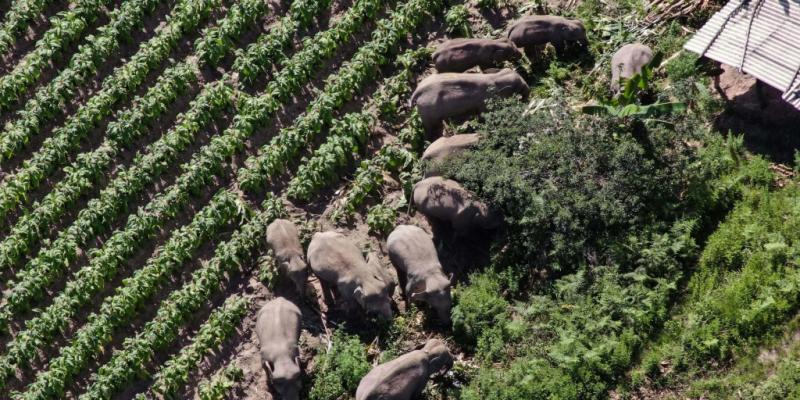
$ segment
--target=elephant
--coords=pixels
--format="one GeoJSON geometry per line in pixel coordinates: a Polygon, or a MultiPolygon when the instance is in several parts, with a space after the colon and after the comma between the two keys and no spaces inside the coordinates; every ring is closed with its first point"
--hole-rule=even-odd
{"type": "Polygon", "coordinates": [[[521,18],[512,24],[508,31],[507,36],[517,47],[525,48],[527,53],[532,55],[537,46],[541,46],[550,43],[555,47],[558,52],[562,52],[568,43],[588,44],[585,27],[582,22],[578,20],[571,20],[559,16],[543,15],[534,15],[521,18]]]}
{"type": "Polygon", "coordinates": [[[641,72],[643,67],[649,63],[653,58],[653,51],[647,46],[640,43],[625,44],[612,56],[611,63],[612,74],[611,83],[611,90],[615,93],[620,92],[620,82],[621,78],[628,79],[641,72]]]}
{"type": "Polygon", "coordinates": [[[300,333],[302,315],[300,309],[293,303],[281,296],[265,304],[258,312],[255,330],[258,338],[261,359],[276,392],[285,400],[299,400],[301,367],[300,369],[298,341],[300,333]]]}
{"type": "Polygon", "coordinates": [[[308,260],[314,274],[325,284],[336,287],[338,294],[347,300],[353,300],[369,315],[375,315],[384,319],[391,319],[392,315],[391,302],[391,296],[394,290],[395,283],[378,262],[375,257],[365,260],[359,248],[340,233],[332,231],[314,233],[308,249],[308,260]]]}
{"type": "Polygon", "coordinates": [[[523,78],[512,69],[506,68],[494,73],[479,74],[473,73],[445,73],[432,75],[421,81],[411,96],[410,105],[418,110],[428,137],[434,137],[441,133],[443,120],[447,118],[468,114],[483,112],[486,108],[486,103],[492,96],[507,97],[518,93],[526,100],[530,90],[523,78]]]}
{"type": "Polygon", "coordinates": [[[406,294],[410,300],[427,303],[436,312],[439,319],[446,325],[450,325],[451,293],[451,283],[449,278],[445,275],[431,236],[419,227],[411,225],[398,225],[387,238],[387,246],[390,259],[395,267],[406,275],[406,294]]]}
{"type": "Polygon", "coordinates": [[[498,66],[504,61],[515,61],[521,58],[522,54],[510,40],[476,39],[452,39],[440,44],[432,56],[436,70],[440,72],[463,72],[476,66],[485,69],[498,66]]]}
{"type": "Polygon", "coordinates": [[[356,391],[356,400],[411,400],[419,397],[432,374],[451,368],[453,364],[453,358],[447,347],[446,343],[438,339],[429,339],[422,349],[411,351],[393,360],[377,366],[362,378],[356,391]]]}
{"type": "Polygon", "coordinates": [[[459,153],[476,146],[479,140],[479,134],[471,133],[473,134],[460,134],[447,137],[442,137],[431,143],[423,153],[421,159],[427,163],[424,177],[436,176],[441,174],[437,164],[439,164],[452,155],[459,153]]]}
{"type": "Polygon", "coordinates": [[[455,181],[439,177],[430,177],[418,182],[413,189],[412,199],[415,207],[423,214],[450,223],[457,233],[465,233],[476,228],[491,229],[497,228],[502,222],[502,218],[484,203],[474,198],[472,194],[455,181]]]}
{"type": "Polygon", "coordinates": [[[305,260],[303,248],[300,242],[298,229],[291,221],[284,219],[276,219],[267,227],[267,243],[273,251],[277,260],[279,270],[291,279],[299,293],[303,294],[303,289],[307,276],[307,264],[305,260]]]}

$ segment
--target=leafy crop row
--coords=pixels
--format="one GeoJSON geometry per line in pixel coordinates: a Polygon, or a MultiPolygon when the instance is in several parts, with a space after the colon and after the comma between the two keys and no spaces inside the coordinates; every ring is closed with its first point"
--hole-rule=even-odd
{"type": "Polygon", "coordinates": [[[240,37],[245,30],[255,24],[259,18],[265,14],[267,10],[266,2],[262,0],[241,0],[232,6],[229,10],[223,22],[216,27],[206,30],[200,38],[195,42],[196,55],[210,65],[215,66],[234,46],[236,39],[240,37]]]}
{"type": "Polygon", "coordinates": [[[315,135],[319,133],[325,124],[332,120],[334,110],[352,98],[365,83],[376,75],[381,65],[387,62],[387,56],[404,39],[412,32],[427,13],[438,9],[442,4],[436,0],[412,0],[403,5],[388,19],[381,21],[372,36],[372,40],[360,47],[355,56],[334,75],[328,78],[324,90],[309,106],[305,114],[297,120],[292,128],[283,130],[266,145],[261,148],[257,156],[246,161],[246,167],[239,171],[238,181],[241,187],[250,191],[256,190],[277,173],[281,171],[315,135]]]}
{"type": "Polygon", "coordinates": [[[207,379],[202,381],[198,385],[198,397],[202,400],[221,400],[225,398],[227,394],[233,386],[235,382],[240,381],[243,377],[243,372],[241,368],[234,363],[222,369],[207,379]]]}
{"type": "Polygon", "coordinates": [[[198,367],[204,356],[212,352],[227,339],[241,323],[248,310],[248,303],[246,299],[240,296],[235,296],[228,299],[219,311],[215,311],[201,327],[193,338],[191,344],[181,349],[179,353],[168,360],[153,378],[154,382],[150,390],[168,398],[175,395],[188,381],[190,373],[198,367]]]}
{"type": "Polygon", "coordinates": [[[233,69],[238,72],[241,80],[251,84],[257,77],[267,74],[269,65],[275,63],[276,58],[280,58],[282,49],[291,43],[292,36],[296,31],[309,27],[313,20],[314,16],[318,14],[330,4],[330,0],[297,0],[292,3],[287,14],[280,18],[278,22],[271,27],[269,34],[261,35],[256,42],[249,44],[246,50],[236,49],[236,59],[233,65],[233,69]]]}
{"type": "MultiPolygon", "coordinates": [[[[139,212],[138,218],[146,218],[147,224],[138,223],[129,225],[125,230],[117,234],[130,237],[125,243],[126,250],[134,248],[133,244],[139,243],[153,233],[168,218],[176,213],[188,200],[187,194],[201,189],[217,174],[222,171],[223,162],[243,145],[244,141],[254,129],[252,115],[243,114],[236,117],[232,126],[226,129],[223,135],[212,138],[211,142],[199,150],[189,162],[182,166],[183,174],[179,176],[174,184],[158,195],[139,212]]],[[[96,233],[95,227],[108,225],[107,219],[121,211],[122,203],[116,192],[124,193],[135,188],[141,177],[151,175],[138,171],[129,175],[135,182],[117,179],[112,182],[120,185],[112,190],[106,189],[104,193],[108,192],[107,199],[102,196],[100,200],[90,202],[90,208],[81,211],[77,222],[57,240],[54,246],[38,257],[20,274],[23,278],[20,283],[13,285],[6,310],[27,309],[32,301],[43,293],[44,288],[56,278],[77,255],[76,244],[96,233]],[[92,209],[93,202],[104,209],[92,209]]],[[[317,56],[320,61],[322,55],[300,52],[286,64],[303,60],[308,61],[310,56],[317,56]]],[[[282,93],[278,91],[263,96],[271,98],[271,94],[283,98],[289,97],[290,93],[282,93]]],[[[231,96],[226,92],[216,103],[227,103],[231,96]]],[[[196,117],[211,118],[201,112],[196,112],[196,117]]],[[[164,162],[147,164],[147,165],[164,167],[164,162]]],[[[201,124],[188,123],[188,126],[199,129],[201,124]]],[[[282,74],[290,74],[293,70],[281,70],[282,74]]],[[[262,115],[263,110],[249,109],[262,115]]],[[[293,90],[296,88],[283,86],[284,90],[293,90]]],[[[279,107],[280,103],[275,102],[275,108],[279,107]]],[[[11,312],[5,311],[7,317],[11,312]]],[[[295,81],[298,85],[302,81],[295,81]]]]}
{"type": "MultiPolygon", "coordinates": [[[[90,316],[88,322],[77,331],[71,341],[60,350],[60,355],[49,362],[47,370],[39,372],[35,380],[18,399],[31,399],[61,397],[69,380],[101,352],[104,345],[112,339],[115,330],[129,323],[136,311],[140,309],[169,282],[169,277],[179,269],[182,264],[190,260],[200,245],[214,237],[221,229],[239,216],[244,217],[245,206],[230,192],[220,192],[196,215],[191,223],[177,230],[155,256],[123,283],[113,296],[105,299],[98,312],[90,316]]],[[[13,365],[24,365],[34,357],[38,346],[69,325],[66,316],[74,314],[75,304],[83,303],[104,285],[103,276],[105,265],[99,263],[90,274],[85,274],[84,280],[73,281],[45,312],[42,317],[29,322],[29,330],[21,333],[9,346],[8,356],[1,362],[4,371],[9,371],[13,365]]]]}
{"type": "Polygon", "coordinates": [[[411,67],[417,62],[413,58],[429,54],[412,49],[398,59],[405,60],[402,68],[393,76],[384,80],[380,90],[370,101],[365,104],[361,112],[347,114],[333,122],[326,140],[313,154],[311,158],[302,164],[288,186],[287,191],[288,196],[302,200],[308,200],[320,189],[335,179],[338,175],[338,171],[352,161],[353,153],[358,153],[366,141],[372,129],[379,121],[381,117],[394,117],[402,102],[410,90],[411,67]]]}
{"type": "MultiPolygon", "coordinates": [[[[126,63],[104,79],[100,92],[90,98],[67,123],[48,139],[46,146],[60,150],[58,159],[61,163],[68,153],[77,146],[78,140],[84,137],[92,127],[111,114],[115,103],[128,96],[142,84],[150,71],[167,58],[183,34],[198,26],[222,0],[182,0],[173,10],[168,24],[153,37],[142,45],[134,56],[126,63]]],[[[63,70],[47,85],[39,89],[34,98],[28,101],[24,110],[19,112],[21,118],[11,123],[0,138],[0,159],[9,158],[22,148],[32,135],[36,134],[44,122],[53,118],[60,110],[62,104],[71,101],[75,91],[96,74],[97,69],[106,58],[120,47],[120,39],[127,36],[140,20],[141,16],[130,11],[124,14],[128,18],[118,18],[115,25],[107,25],[98,36],[93,37],[89,44],[81,47],[78,53],[74,55],[68,68],[63,70]]],[[[147,4],[154,6],[158,1],[146,0],[141,2],[129,2],[135,4],[147,4]]]]}
{"type": "MultiPolygon", "coordinates": [[[[77,248],[91,238],[103,231],[118,214],[126,209],[132,193],[138,193],[142,187],[164,171],[169,160],[175,158],[212,119],[229,105],[232,97],[230,88],[219,84],[209,88],[198,97],[177,125],[165,135],[165,140],[157,142],[152,152],[141,155],[131,169],[123,170],[101,193],[100,197],[92,200],[69,228],[62,232],[50,247],[43,251],[17,275],[17,283],[8,285],[11,289],[7,296],[7,303],[3,309],[4,316],[27,309],[43,294],[45,289],[63,274],[69,264],[77,258],[77,248]]],[[[112,265],[117,265],[135,250],[134,244],[144,241],[159,229],[163,220],[176,212],[169,202],[153,201],[128,219],[125,230],[117,232],[106,242],[104,249],[109,248],[112,242],[116,247],[112,265]]],[[[89,258],[97,258],[97,250],[89,253],[89,258]]],[[[185,197],[186,193],[179,193],[175,196],[185,197]]]]}
{"type": "MultiPolygon", "coordinates": [[[[9,233],[0,244],[0,268],[7,268],[18,261],[53,223],[57,221],[78,199],[102,177],[108,167],[115,161],[123,143],[128,143],[148,131],[149,124],[168,108],[180,93],[196,80],[195,70],[186,64],[180,64],[174,68],[170,68],[158,79],[157,83],[142,96],[134,101],[134,106],[124,112],[108,126],[108,139],[94,151],[79,155],[74,163],[65,169],[66,174],[41,201],[34,204],[32,212],[24,214],[14,225],[9,233]]],[[[24,195],[26,187],[15,186],[25,181],[21,174],[29,170],[23,170],[5,185],[0,186],[0,209],[9,210],[17,198],[24,195]]],[[[169,141],[170,136],[166,135],[150,148],[155,151],[169,141]]],[[[143,162],[147,159],[139,157],[135,162],[143,162]]],[[[41,179],[41,175],[33,175],[30,179],[36,178],[41,179]]]]}
{"type": "MultiPolygon", "coordinates": [[[[91,23],[103,12],[103,7],[113,2],[106,0],[84,0],[77,3],[75,8],[62,12],[51,20],[52,25],[37,42],[33,51],[27,53],[11,71],[0,78],[0,109],[6,109],[18,100],[28,87],[38,79],[42,71],[54,57],[64,50],[69,44],[77,40],[91,23]]],[[[42,10],[46,1],[21,1],[5,16],[13,18],[4,22],[0,37],[0,52],[5,53],[13,40],[13,35],[23,28],[19,23],[34,16],[30,11],[42,10]],[[16,8],[20,6],[29,8],[16,8]]],[[[128,1],[112,14],[110,24],[115,24],[117,19],[140,19],[143,12],[151,8],[156,2],[148,2],[128,1]]]]}
{"type": "Polygon", "coordinates": [[[419,160],[419,156],[414,152],[409,150],[408,146],[419,141],[423,133],[421,121],[418,115],[414,110],[409,118],[406,125],[399,135],[399,142],[389,144],[381,148],[373,158],[362,162],[356,170],[352,186],[338,203],[332,215],[332,219],[339,220],[345,218],[355,213],[360,205],[366,200],[369,195],[380,188],[384,180],[384,172],[397,172],[410,173],[419,160]]]}
{"type": "Polygon", "coordinates": [[[162,302],[155,317],[134,337],[128,338],[120,349],[114,352],[110,361],[101,367],[92,377],[90,387],[78,399],[87,400],[108,399],[134,378],[146,374],[146,367],[156,352],[169,346],[178,338],[179,329],[195,315],[212,295],[219,292],[227,274],[239,268],[261,241],[267,225],[282,213],[279,202],[271,198],[266,201],[261,211],[234,233],[230,240],[218,246],[212,259],[204,266],[193,274],[191,280],[180,289],[170,294],[168,298],[162,302]]]}
{"type": "Polygon", "coordinates": [[[0,26],[0,55],[5,55],[10,49],[16,39],[15,37],[26,29],[32,19],[42,12],[47,5],[53,2],[53,0],[19,0],[12,3],[10,8],[5,14],[3,18],[3,22],[0,26]]]}

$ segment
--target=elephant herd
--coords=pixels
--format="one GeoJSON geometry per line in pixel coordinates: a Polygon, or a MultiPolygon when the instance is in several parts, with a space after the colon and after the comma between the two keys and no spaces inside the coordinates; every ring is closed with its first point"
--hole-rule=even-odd
{"type": "MultiPolygon", "coordinates": [[[[411,104],[419,111],[429,140],[440,134],[445,118],[484,111],[489,97],[520,95],[525,99],[529,93],[529,87],[520,75],[508,68],[493,72],[486,71],[507,61],[515,61],[521,57],[520,47],[527,52],[549,42],[559,51],[570,43],[586,43],[586,32],[581,22],[553,16],[529,16],[512,23],[504,40],[476,39],[455,39],[442,43],[432,56],[437,73],[422,80],[411,96],[411,104]],[[479,66],[485,73],[464,72],[479,66]]],[[[274,253],[280,272],[293,282],[301,294],[310,270],[322,283],[323,289],[334,293],[335,301],[357,307],[366,315],[386,319],[392,318],[392,297],[396,284],[372,253],[366,259],[357,245],[341,233],[331,231],[314,233],[305,256],[298,230],[290,220],[279,219],[272,222],[267,229],[267,243],[274,253]]],[[[431,220],[451,225],[456,235],[494,229],[502,224],[503,218],[457,182],[442,177],[438,165],[448,157],[475,146],[479,140],[478,134],[462,134],[435,139],[422,155],[427,167],[424,178],[413,186],[412,201],[415,208],[431,220]]],[[[426,304],[443,324],[450,326],[451,296],[451,278],[445,274],[431,236],[418,226],[400,224],[387,238],[388,257],[400,276],[406,277],[405,294],[409,301],[426,304]]],[[[261,358],[275,391],[285,400],[299,399],[301,371],[298,346],[302,315],[298,306],[281,296],[265,304],[258,314],[256,326],[261,358]]],[[[454,361],[445,342],[431,338],[420,348],[373,368],[361,381],[356,392],[356,400],[406,400],[416,398],[424,388],[430,375],[450,367],[454,361]]],[[[630,78],[653,58],[652,51],[641,43],[623,46],[612,58],[612,90],[618,90],[620,78],[630,78]]]]}
{"type": "MultiPolygon", "coordinates": [[[[334,231],[318,232],[313,235],[305,258],[299,236],[299,231],[291,221],[278,218],[267,227],[267,242],[274,252],[280,271],[302,289],[305,282],[308,266],[323,285],[323,290],[333,290],[337,302],[358,306],[365,314],[384,319],[392,319],[391,305],[395,282],[372,254],[366,260],[359,248],[343,234],[334,231]]],[[[445,324],[449,325],[451,304],[450,279],[444,273],[431,237],[421,228],[410,225],[400,225],[388,236],[387,245],[390,261],[407,279],[405,290],[409,301],[427,303],[445,324]]],[[[275,391],[285,400],[299,399],[301,373],[298,342],[300,335],[302,314],[298,306],[283,297],[278,297],[264,305],[258,313],[255,330],[259,341],[261,361],[269,376],[275,391]]],[[[375,368],[363,378],[358,388],[356,398],[360,400],[375,399],[411,399],[422,391],[430,375],[452,365],[452,358],[443,340],[431,339],[421,349],[410,352],[375,368]]]]}

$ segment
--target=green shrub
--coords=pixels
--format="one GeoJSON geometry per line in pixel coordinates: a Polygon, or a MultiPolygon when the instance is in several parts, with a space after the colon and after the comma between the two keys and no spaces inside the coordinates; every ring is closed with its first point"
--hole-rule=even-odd
{"type": "Polygon", "coordinates": [[[398,215],[397,210],[385,204],[380,204],[371,208],[368,212],[366,221],[370,231],[375,233],[386,234],[390,233],[394,229],[398,215]]]}
{"type": "Polygon", "coordinates": [[[470,15],[468,9],[463,5],[457,5],[450,8],[445,15],[445,21],[446,29],[449,33],[466,37],[471,37],[471,31],[469,19],[470,15]]]}
{"type": "Polygon", "coordinates": [[[460,344],[470,347],[474,347],[480,342],[487,346],[496,337],[502,338],[504,325],[508,322],[510,309],[508,303],[501,294],[500,280],[492,273],[470,275],[470,284],[454,291],[454,306],[452,312],[453,330],[455,338],[460,344]]]}
{"type": "Polygon", "coordinates": [[[578,398],[577,391],[569,377],[559,370],[540,360],[523,359],[514,362],[508,369],[482,368],[469,387],[462,392],[461,399],[466,400],[481,400],[485,399],[500,400],[560,399],[578,398]]]}
{"type": "Polygon", "coordinates": [[[332,336],[332,345],[329,352],[316,355],[314,371],[312,373],[312,384],[309,394],[309,400],[336,400],[345,395],[353,395],[361,379],[369,371],[371,366],[367,358],[366,348],[356,336],[351,336],[338,331],[332,336]]]}
{"type": "Polygon", "coordinates": [[[800,310],[800,271],[796,268],[800,260],[800,207],[796,206],[800,190],[796,185],[792,185],[775,192],[764,186],[749,189],[742,200],[722,225],[710,236],[696,272],[688,284],[689,292],[679,313],[666,325],[660,342],[645,355],[646,365],[658,362],[667,362],[678,367],[679,373],[663,377],[656,371],[647,371],[659,384],[667,385],[676,380],[693,380],[696,375],[704,375],[735,360],[737,354],[755,351],[766,340],[782,329],[782,325],[800,310]]]}
{"type": "Polygon", "coordinates": [[[463,153],[443,166],[446,175],[461,183],[498,208],[503,214],[509,226],[506,257],[505,266],[525,260],[519,267],[526,271],[545,268],[560,273],[574,271],[590,253],[603,260],[605,243],[634,226],[644,226],[678,213],[676,207],[686,194],[687,184],[693,182],[692,174],[697,174],[697,152],[684,143],[700,135],[689,126],[681,126],[679,132],[655,123],[642,133],[604,119],[574,114],[568,105],[557,102],[538,112],[523,116],[526,104],[511,100],[497,102],[478,129],[481,140],[476,150],[463,153]]]}
{"type": "Polygon", "coordinates": [[[675,224],[668,233],[653,233],[627,238],[626,245],[632,255],[623,266],[609,266],[588,268],[556,280],[546,294],[532,297],[525,307],[518,308],[516,317],[525,322],[506,332],[516,331],[504,350],[514,359],[503,368],[482,368],[462,395],[463,399],[489,398],[496,399],[601,399],[606,397],[611,384],[625,374],[648,335],[666,318],[668,302],[683,274],[682,262],[697,251],[691,233],[694,226],[689,220],[675,224]]]}

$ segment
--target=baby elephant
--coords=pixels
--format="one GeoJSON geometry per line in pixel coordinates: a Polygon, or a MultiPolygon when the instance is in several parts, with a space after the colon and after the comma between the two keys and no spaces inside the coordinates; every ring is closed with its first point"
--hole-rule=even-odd
{"type": "Polygon", "coordinates": [[[278,264],[279,270],[291,279],[300,294],[303,293],[304,284],[307,278],[307,265],[305,260],[302,246],[299,239],[299,233],[296,227],[291,221],[284,219],[276,219],[267,227],[267,242],[275,254],[278,264]]]}
{"type": "Polygon", "coordinates": [[[388,236],[387,243],[389,257],[396,268],[406,274],[407,279],[406,288],[406,295],[412,300],[426,303],[435,310],[440,320],[449,326],[450,322],[451,296],[451,282],[445,275],[439,260],[432,238],[421,228],[411,225],[400,225],[388,236]]]}
{"type": "Polygon", "coordinates": [[[420,82],[411,97],[410,104],[418,109],[428,136],[433,137],[441,132],[443,120],[446,118],[484,111],[486,107],[486,101],[493,96],[508,97],[514,94],[520,94],[526,99],[529,93],[529,87],[520,75],[513,70],[507,68],[495,73],[480,74],[470,73],[445,73],[431,75],[420,82]]]}
{"type": "Polygon", "coordinates": [[[620,90],[620,82],[621,78],[629,79],[636,74],[641,73],[643,67],[649,63],[653,58],[653,52],[648,46],[638,43],[628,44],[622,47],[612,56],[611,65],[612,70],[611,89],[615,93],[620,90]]]}
{"type": "Polygon", "coordinates": [[[510,40],[474,39],[454,39],[441,43],[432,56],[437,72],[463,72],[478,65],[482,70],[500,65],[504,61],[515,61],[521,58],[521,53],[510,40]]]}
{"type": "Polygon", "coordinates": [[[532,54],[536,47],[550,43],[560,52],[565,48],[567,44],[573,42],[581,44],[588,43],[585,29],[581,21],[577,20],[572,20],[557,16],[545,15],[534,15],[525,17],[513,23],[508,32],[507,36],[518,47],[525,48],[528,53],[532,54]]]}
{"type": "Polygon", "coordinates": [[[427,167],[425,171],[425,177],[435,176],[441,174],[438,164],[453,155],[476,146],[478,142],[479,138],[478,134],[460,134],[447,137],[443,137],[438,139],[429,145],[422,155],[422,160],[427,161],[427,167]]]}
{"type": "Polygon", "coordinates": [[[502,221],[501,217],[495,213],[484,203],[473,198],[472,194],[455,181],[438,177],[425,178],[413,187],[413,202],[416,208],[426,216],[449,222],[457,233],[465,233],[477,227],[485,229],[493,229],[499,226],[502,221]]]}
{"type": "Polygon", "coordinates": [[[321,281],[328,285],[337,287],[338,294],[348,300],[354,300],[369,314],[373,314],[385,319],[392,319],[391,298],[394,288],[394,282],[372,256],[367,262],[358,247],[338,232],[329,231],[315,233],[308,249],[308,260],[313,271],[321,281]]]}
{"type": "Polygon", "coordinates": [[[379,365],[370,371],[361,381],[356,392],[356,400],[411,400],[420,396],[430,376],[439,371],[452,367],[453,358],[444,342],[438,339],[430,339],[422,349],[412,351],[384,364],[379,365]]]}
{"type": "Polygon", "coordinates": [[[299,399],[301,369],[299,363],[299,356],[298,341],[300,334],[301,312],[296,305],[282,297],[278,297],[264,305],[258,313],[256,325],[256,332],[259,341],[261,360],[276,391],[285,400],[295,400],[299,399]]]}

